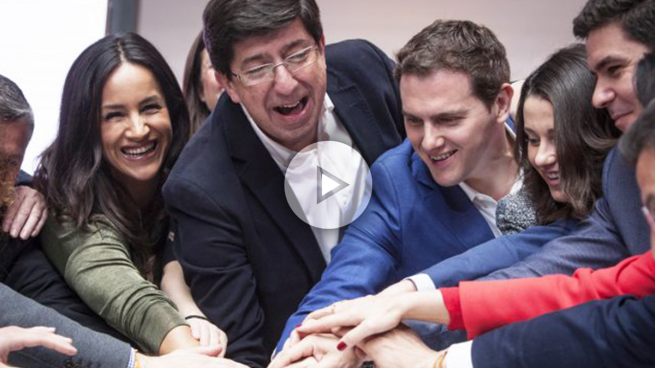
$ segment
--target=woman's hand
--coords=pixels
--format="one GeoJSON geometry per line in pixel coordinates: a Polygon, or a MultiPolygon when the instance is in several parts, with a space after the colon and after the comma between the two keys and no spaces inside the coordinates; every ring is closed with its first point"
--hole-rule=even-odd
{"type": "Polygon", "coordinates": [[[195,339],[199,341],[200,346],[210,346],[219,345],[223,347],[220,357],[224,356],[228,342],[227,336],[220,328],[203,318],[190,316],[190,319],[188,315],[186,319],[189,324],[191,329],[192,335],[195,339]]]}
{"type": "Polygon", "coordinates": [[[71,356],[75,355],[77,352],[76,348],[72,345],[72,339],[55,334],[55,328],[47,327],[42,327],[24,328],[13,326],[8,327],[0,328],[0,367],[6,367],[8,356],[11,352],[21,350],[25,348],[40,346],[57,351],[57,352],[71,356]]]}

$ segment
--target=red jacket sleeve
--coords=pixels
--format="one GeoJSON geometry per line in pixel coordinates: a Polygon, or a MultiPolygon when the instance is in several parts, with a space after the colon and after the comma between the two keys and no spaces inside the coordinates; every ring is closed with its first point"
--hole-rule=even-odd
{"type": "Polygon", "coordinates": [[[486,332],[504,325],[530,319],[543,314],[581,304],[587,301],[612,298],[619,295],[630,294],[639,298],[655,293],[655,261],[650,251],[638,256],[631,257],[612,267],[595,271],[587,268],[578,269],[572,276],[560,275],[551,275],[543,277],[492,281],[473,281],[460,283],[459,292],[462,318],[470,339],[486,332]]]}

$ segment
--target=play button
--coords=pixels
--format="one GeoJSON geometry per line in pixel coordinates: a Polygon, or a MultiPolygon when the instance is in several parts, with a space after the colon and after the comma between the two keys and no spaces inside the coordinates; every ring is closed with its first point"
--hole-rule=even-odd
{"type": "Polygon", "coordinates": [[[333,195],[346,188],[349,184],[343,181],[336,176],[325,170],[319,166],[317,166],[317,182],[319,186],[317,189],[317,205],[333,195]]]}
{"type": "Polygon", "coordinates": [[[369,203],[372,191],[372,180],[368,165],[356,149],[342,143],[330,141],[323,141],[308,146],[294,156],[289,165],[285,175],[285,195],[290,206],[298,217],[311,226],[323,229],[336,229],[347,225],[359,217],[369,203]]]}

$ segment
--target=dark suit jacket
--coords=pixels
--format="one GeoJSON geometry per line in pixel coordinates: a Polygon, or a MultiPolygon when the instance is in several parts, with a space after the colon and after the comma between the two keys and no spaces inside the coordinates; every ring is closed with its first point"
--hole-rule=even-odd
{"type": "MultiPolygon", "coordinates": [[[[482,355],[476,351],[492,351],[503,360],[498,360],[499,366],[508,367],[528,366],[537,368],[537,357],[554,357],[556,353],[564,355],[570,354],[572,360],[585,358],[600,361],[613,359],[611,348],[618,338],[624,348],[645,331],[653,335],[653,300],[649,298],[647,302],[639,302],[644,307],[631,307],[624,310],[644,310],[641,315],[635,316],[637,323],[629,322],[630,329],[622,330],[626,321],[617,319],[623,305],[621,301],[593,303],[581,308],[547,315],[537,320],[529,321],[518,327],[510,327],[506,330],[492,333],[474,344],[474,362],[482,362],[482,355]],[[648,324],[643,320],[647,313],[650,319],[648,324]],[[631,335],[634,330],[640,331],[636,336],[631,335]],[[577,352],[583,346],[585,353],[577,352]],[[616,335],[605,334],[608,330],[616,335]],[[528,338],[531,343],[521,342],[528,338]],[[577,339],[587,339],[577,343],[577,339]]],[[[615,149],[609,155],[604,166],[603,177],[604,198],[597,201],[594,211],[588,220],[583,221],[583,230],[545,245],[546,250],[550,245],[558,247],[550,250],[559,250],[568,267],[573,267],[576,263],[593,259],[596,251],[597,268],[608,262],[617,263],[621,258],[649,251],[650,230],[640,209],[641,203],[634,168],[626,164],[615,149]],[[605,254],[613,254],[613,258],[606,258],[605,254]]],[[[626,351],[620,358],[631,359],[644,352],[637,349],[631,358],[626,351]]],[[[558,362],[548,358],[549,366],[558,366],[558,362]]],[[[586,363],[582,366],[601,366],[586,363]]],[[[649,356],[652,365],[653,354],[649,356]]],[[[628,318],[627,313],[620,318],[628,318]]],[[[653,352],[651,339],[651,345],[647,345],[653,352]]]]}
{"type": "MultiPolygon", "coordinates": [[[[229,340],[227,356],[252,366],[265,366],[286,321],[302,298],[319,279],[325,267],[325,262],[310,227],[294,215],[285,198],[283,174],[255,133],[240,107],[223,95],[214,112],[185,148],[164,186],[164,196],[168,211],[178,226],[175,251],[196,301],[209,318],[227,333],[229,340]]],[[[398,87],[392,77],[393,63],[378,49],[365,41],[348,41],[326,47],[327,73],[327,92],[334,104],[336,113],[369,165],[382,153],[400,143],[404,135],[398,87]]]]}
{"type": "Polygon", "coordinates": [[[512,325],[493,331],[474,340],[472,350],[474,368],[500,367],[504,368],[519,367],[541,368],[620,367],[638,367],[655,366],[655,295],[638,300],[628,296],[619,297],[609,300],[590,302],[577,307],[545,315],[530,321],[512,325]]]}

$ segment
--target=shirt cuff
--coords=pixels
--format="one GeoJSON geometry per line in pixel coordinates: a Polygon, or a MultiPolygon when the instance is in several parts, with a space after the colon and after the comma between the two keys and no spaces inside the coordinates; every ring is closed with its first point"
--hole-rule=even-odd
{"type": "Polygon", "coordinates": [[[136,350],[132,348],[131,350],[130,357],[129,361],[128,362],[127,368],[135,368],[136,362],[136,350]]]}
{"type": "Polygon", "coordinates": [[[436,289],[434,284],[429,275],[425,274],[418,274],[413,276],[406,278],[412,282],[418,291],[428,291],[436,289]]]}
{"type": "Polygon", "coordinates": [[[445,358],[445,366],[449,368],[473,368],[472,355],[472,345],[473,341],[471,340],[466,342],[452,345],[448,348],[448,352],[445,358]]]}

